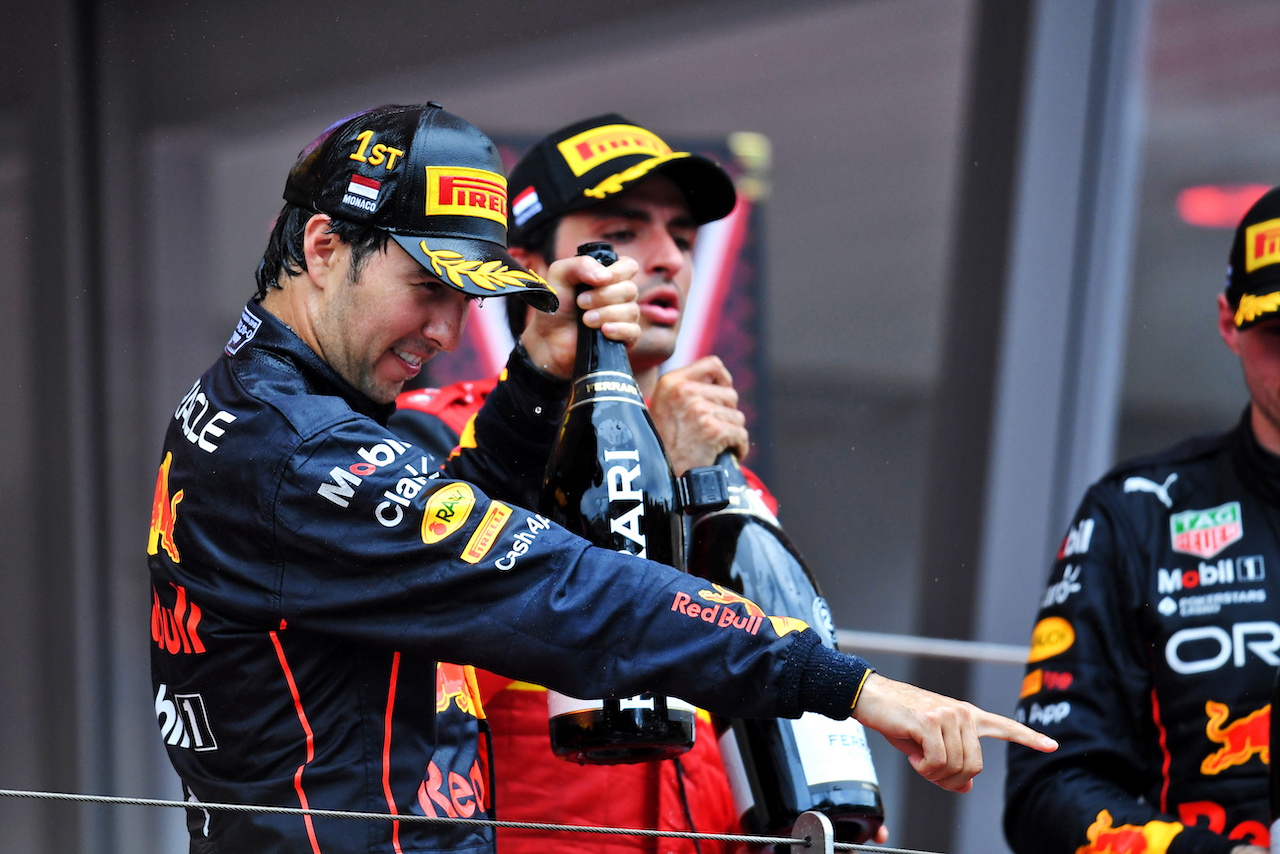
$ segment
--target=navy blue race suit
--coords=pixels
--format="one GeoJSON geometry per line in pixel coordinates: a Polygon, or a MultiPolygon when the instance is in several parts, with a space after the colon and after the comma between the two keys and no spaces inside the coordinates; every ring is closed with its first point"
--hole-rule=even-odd
{"type": "Polygon", "coordinates": [[[1280,598],[1280,460],[1258,446],[1246,414],[1236,430],[1190,440],[1167,451],[1118,466],[1088,491],[1063,543],[1041,605],[1016,718],[1057,738],[1062,747],[1051,755],[1010,746],[1004,822],[1007,836],[1016,852],[1227,852],[1243,842],[1267,846],[1270,695],[1280,657],[1277,605],[1280,598]]]}
{"type": "Polygon", "coordinates": [[[487,498],[479,485],[541,469],[556,425],[548,415],[564,405],[542,393],[566,384],[545,382],[518,353],[476,422],[481,448],[462,453],[439,472],[440,460],[396,438],[384,425],[393,407],[374,404],[348,384],[272,314],[250,302],[223,354],[183,398],[166,433],[147,543],[152,584],[152,671],[157,719],[171,759],[184,784],[195,853],[493,851],[490,828],[200,810],[198,802],[226,802],[440,816],[490,817],[489,793],[468,686],[454,684],[457,703],[439,711],[437,660],[465,663],[579,696],[630,696],[654,689],[730,716],[797,716],[805,710],[846,717],[868,671],[860,660],[828,651],[811,630],[749,618],[746,605],[713,605],[700,595],[712,585],[655,563],[593,547],[534,513],[487,498]]]}

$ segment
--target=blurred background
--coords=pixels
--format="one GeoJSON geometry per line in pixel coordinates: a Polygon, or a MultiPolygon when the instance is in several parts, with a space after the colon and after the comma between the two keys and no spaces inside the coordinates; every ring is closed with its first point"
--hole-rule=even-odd
{"type": "MultiPolygon", "coordinates": [[[[470,3],[231,0],[205,6],[168,0],[6,2],[0,71],[0,445],[8,457],[0,482],[0,788],[180,798],[158,738],[148,672],[149,585],[142,551],[162,433],[179,398],[221,349],[247,299],[288,168],[301,148],[335,119],[379,103],[436,100],[495,135],[527,139],[585,116],[614,110],[671,138],[717,142],[736,131],[759,132],[773,145],[768,195],[759,200],[759,408],[755,462],[781,501],[783,523],[816,568],[839,628],[1025,645],[1048,568],[1078,497],[1114,460],[1234,423],[1246,400],[1237,365],[1217,337],[1214,306],[1244,186],[1280,183],[1280,4],[1268,0],[668,0],[616,4],[474,0],[470,3]]],[[[988,771],[960,798],[919,782],[895,751],[873,736],[893,845],[972,854],[1006,851],[999,826],[1004,750],[988,745],[988,771]]],[[[0,850],[30,852],[185,852],[180,812],[0,799],[0,850]]],[[[1022,668],[872,654],[881,671],[1009,713],[1016,699],[1022,668]]]]}

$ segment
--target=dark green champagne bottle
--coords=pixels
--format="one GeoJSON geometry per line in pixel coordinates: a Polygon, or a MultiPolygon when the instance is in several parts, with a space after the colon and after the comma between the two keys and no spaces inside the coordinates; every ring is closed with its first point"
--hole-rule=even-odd
{"type": "MultiPolygon", "coordinates": [[[[668,459],[631,370],[625,345],[584,324],[579,317],[573,390],[548,465],[539,507],[544,515],[601,547],[632,554],[684,569],[683,528],[677,485],[668,459]]],[[[584,700],[549,691],[550,737],[553,752],[569,760],[592,764],[631,763],[677,756],[693,747],[696,709],[681,700],[648,694],[624,699],[584,700]]],[[[578,255],[589,254],[607,266],[618,259],[608,243],[590,243],[579,247],[578,255]]]]}
{"type": "MultiPolygon", "coordinates": [[[[749,833],[787,835],[799,814],[811,810],[821,811],[832,821],[838,842],[862,843],[872,839],[885,818],[878,782],[863,727],[852,718],[839,722],[808,712],[798,720],[716,720],[721,752],[742,824],[749,833]]],[[[690,572],[751,599],[767,614],[802,619],[818,632],[827,646],[835,648],[835,632],[830,612],[805,562],[758,494],[751,490],[733,452],[725,450],[716,461],[727,475],[729,506],[694,518],[689,549],[690,572]]]]}

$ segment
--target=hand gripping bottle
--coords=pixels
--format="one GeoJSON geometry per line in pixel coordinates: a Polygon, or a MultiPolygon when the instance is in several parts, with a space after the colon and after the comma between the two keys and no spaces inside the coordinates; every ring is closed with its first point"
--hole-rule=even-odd
{"type": "MultiPolygon", "coordinates": [[[[721,751],[742,824],[749,833],[787,835],[799,814],[811,810],[821,811],[832,821],[838,841],[860,843],[872,839],[885,818],[878,782],[863,727],[853,719],[837,721],[809,712],[797,720],[717,720],[721,751]]],[[[729,504],[726,508],[695,517],[689,548],[690,572],[746,596],[768,614],[802,619],[821,635],[825,645],[835,649],[835,632],[829,610],[801,556],[756,492],[751,490],[732,451],[724,451],[716,461],[728,480],[729,504]]]]}
{"type": "MultiPolygon", "coordinates": [[[[625,345],[584,324],[579,316],[573,390],[549,461],[540,502],[540,512],[598,546],[645,557],[684,570],[683,525],[676,480],[631,369],[625,345]]],[[[622,699],[579,699],[549,691],[550,738],[553,751],[564,759],[593,764],[631,763],[676,756],[692,748],[695,732],[695,708],[681,700],[648,694],[622,699]]],[[[608,243],[589,243],[579,247],[578,255],[590,255],[607,266],[618,259],[608,243]]]]}

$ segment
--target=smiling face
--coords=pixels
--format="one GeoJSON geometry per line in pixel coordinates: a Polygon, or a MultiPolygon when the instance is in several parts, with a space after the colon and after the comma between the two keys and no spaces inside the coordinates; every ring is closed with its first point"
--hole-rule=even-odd
{"type": "Polygon", "coordinates": [[[557,229],[555,250],[557,258],[572,257],[581,243],[600,241],[611,242],[619,255],[629,256],[638,262],[641,272],[634,280],[639,288],[641,336],[629,353],[636,375],[657,367],[674,353],[681,315],[692,279],[692,253],[698,230],[692,219],[683,194],[674,182],[662,175],[653,175],[627,191],[591,207],[563,216],[557,229]]]}
{"type": "Polygon", "coordinates": [[[311,345],[346,381],[377,403],[391,403],[407,381],[417,376],[425,362],[438,353],[452,351],[459,345],[471,297],[449,286],[423,268],[394,242],[388,242],[384,250],[369,254],[353,277],[349,248],[343,243],[334,249],[332,268],[310,311],[311,345]]]}

